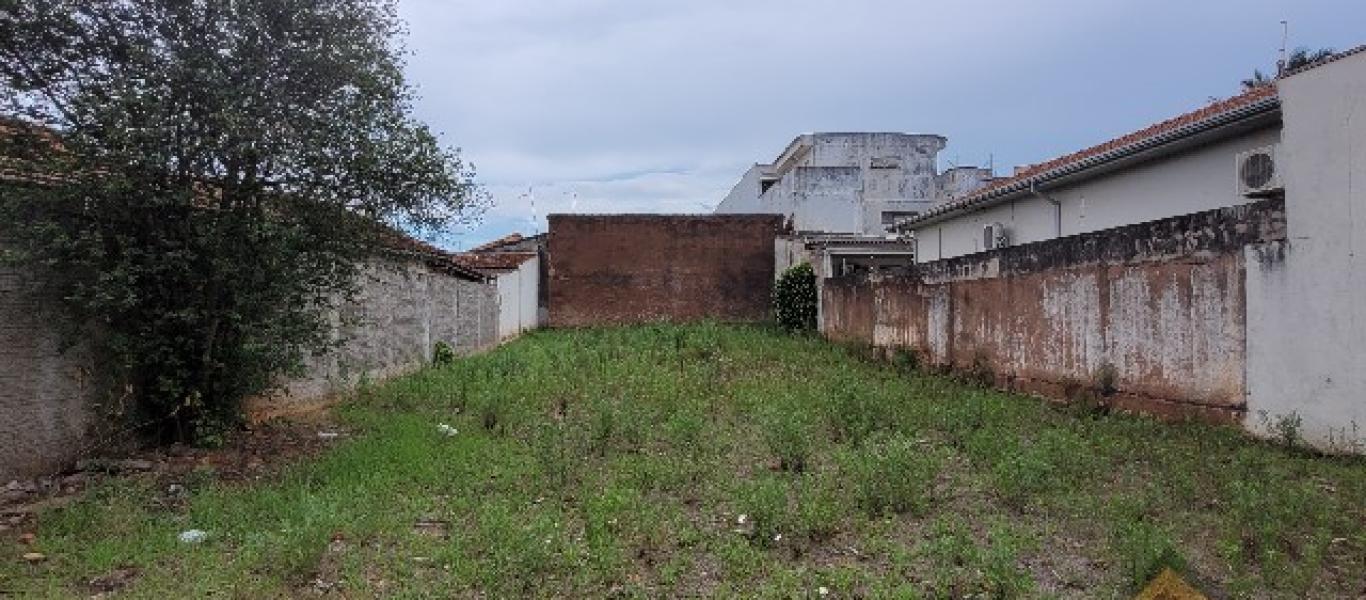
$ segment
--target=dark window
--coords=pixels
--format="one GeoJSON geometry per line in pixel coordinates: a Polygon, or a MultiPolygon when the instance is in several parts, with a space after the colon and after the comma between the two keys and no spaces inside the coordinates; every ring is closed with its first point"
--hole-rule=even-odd
{"type": "Polygon", "coordinates": [[[900,219],[913,217],[921,214],[917,211],[883,211],[881,214],[881,220],[883,225],[890,225],[894,224],[896,220],[900,219]]]}

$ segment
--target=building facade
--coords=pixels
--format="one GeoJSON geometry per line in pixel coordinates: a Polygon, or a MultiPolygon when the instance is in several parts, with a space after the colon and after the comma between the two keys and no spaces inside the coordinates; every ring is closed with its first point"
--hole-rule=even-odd
{"type": "Polygon", "coordinates": [[[717,214],[740,213],[779,214],[787,218],[795,231],[885,236],[894,221],[922,214],[940,203],[979,188],[991,179],[991,170],[974,167],[958,167],[938,172],[936,158],[948,140],[942,136],[929,134],[861,133],[817,133],[800,135],[791,142],[772,164],[757,164],[750,168],[716,209],[717,214]]]}

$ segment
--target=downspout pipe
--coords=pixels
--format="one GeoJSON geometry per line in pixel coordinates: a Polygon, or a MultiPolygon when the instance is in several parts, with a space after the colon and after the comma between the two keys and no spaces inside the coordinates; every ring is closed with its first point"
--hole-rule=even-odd
{"type": "Polygon", "coordinates": [[[1061,237],[1061,201],[1045,193],[1037,188],[1035,182],[1029,184],[1029,192],[1036,197],[1049,203],[1054,207],[1055,218],[1054,237],[1061,237]]]}

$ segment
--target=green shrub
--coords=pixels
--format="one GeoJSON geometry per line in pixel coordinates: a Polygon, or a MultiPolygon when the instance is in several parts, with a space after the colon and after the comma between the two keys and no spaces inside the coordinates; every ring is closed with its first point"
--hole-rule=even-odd
{"type": "Polygon", "coordinates": [[[811,330],[816,328],[817,308],[818,301],[815,274],[810,264],[802,263],[786,270],[775,283],[773,298],[775,320],[783,327],[790,330],[811,330]]]}
{"type": "Polygon", "coordinates": [[[433,364],[439,366],[443,366],[451,364],[456,360],[456,354],[454,350],[450,345],[443,341],[437,341],[434,347],[433,356],[433,364]]]}
{"type": "Polygon", "coordinates": [[[852,484],[856,503],[871,517],[877,517],[890,513],[905,513],[922,514],[929,508],[935,479],[941,467],[941,459],[937,454],[922,446],[914,440],[899,433],[877,439],[871,439],[861,448],[843,455],[843,467],[852,484]]]}
{"type": "Polygon", "coordinates": [[[1166,530],[1140,517],[1122,519],[1112,534],[1112,550],[1119,556],[1120,565],[1133,588],[1140,589],[1167,567],[1179,573],[1186,568],[1186,561],[1166,530]]]}

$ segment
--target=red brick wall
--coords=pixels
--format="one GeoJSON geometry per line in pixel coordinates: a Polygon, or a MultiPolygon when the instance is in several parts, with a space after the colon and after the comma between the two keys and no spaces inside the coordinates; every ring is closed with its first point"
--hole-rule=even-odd
{"type": "Polygon", "coordinates": [[[775,239],[783,223],[780,215],[550,215],[549,220],[549,309],[552,328],[661,321],[685,321],[709,318],[727,321],[760,321],[769,318],[774,268],[775,239]]]}

